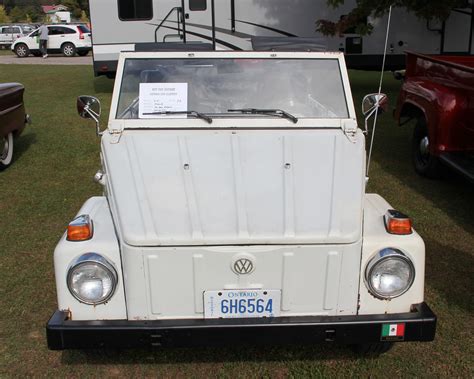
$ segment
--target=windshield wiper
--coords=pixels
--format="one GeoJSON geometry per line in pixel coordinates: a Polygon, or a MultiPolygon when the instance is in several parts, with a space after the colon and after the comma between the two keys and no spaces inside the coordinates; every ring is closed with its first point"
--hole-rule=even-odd
{"type": "Polygon", "coordinates": [[[166,112],[161,112],[143,113],[143,115],[169,115],[184,114],[205,120],[206,122],[210,124],[213,122],[212,118],[208,116],[205,114],[194,111],[164,111],[166,112]]]}
{"type": "Polygon", "coordinates": [[[228,109],[228,112],[239,112],[245,114],[260,114],[267,115],[276,116],[288,119],[294,123],[296,124],[298,122],[298,118],[287,112],[283,110],[279,109],[264,109],[248,108],[245,108],[241,109],[228,109]]]}

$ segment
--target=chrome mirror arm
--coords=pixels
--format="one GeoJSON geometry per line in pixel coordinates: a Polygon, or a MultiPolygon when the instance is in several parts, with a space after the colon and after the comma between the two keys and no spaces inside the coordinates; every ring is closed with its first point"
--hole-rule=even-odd
{"type": "Polygon", "coordinates": [[[368,135],[368,122],[371,117],[376,113],[379,107],[379,103],[377,99],[377,102],[369,111],[365,116],[365,127],[364,134],[368,135]]]}
{"type": "Polygon", "coordinates": [[[85,108],[84,106],[84,111],[88,113],[93,120],[95,121],[96,125],[96,134],[97,136],[101,136],[103,133],[100,129],[100,127],[99,114],[98,114],[91,109],[90,108],[89,104],[86,104],[85,108]]]}

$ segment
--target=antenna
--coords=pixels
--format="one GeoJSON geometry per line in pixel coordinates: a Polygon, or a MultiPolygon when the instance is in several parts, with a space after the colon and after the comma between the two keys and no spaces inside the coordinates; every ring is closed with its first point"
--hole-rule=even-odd
{"type": "Polygon", "coordinates": [[[382,67],[379,85],[376,107],[373,124],[371,140],[368,158],[366,173],[368,179],[372,153],[374,140],[379,109],[379,101],[381,93],[383,83],[383,79],[385,67],[387,51],[388,43],[388,39],[390,30],[392,10],[392,4],[389,9],[388,21],[387,26],[386,34],[384,51],[382,67]]]}

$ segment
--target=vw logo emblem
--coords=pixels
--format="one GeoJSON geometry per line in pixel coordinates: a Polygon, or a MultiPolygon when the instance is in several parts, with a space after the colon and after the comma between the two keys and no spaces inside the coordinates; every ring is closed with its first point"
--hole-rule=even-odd
{"type": "Polygon", "coordinates": [[[236,273],[239,274],[248,274],[252,272],[254,268],[254,264],[253,263],[250,259],[246,258],[240,258],[234,262],[233,268],[236,273]]]}

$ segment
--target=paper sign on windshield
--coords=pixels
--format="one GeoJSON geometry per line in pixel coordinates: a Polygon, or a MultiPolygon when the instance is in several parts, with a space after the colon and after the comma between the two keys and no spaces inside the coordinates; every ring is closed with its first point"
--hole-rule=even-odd
{"type": "Polygon", "coordinates": [[[167,112],[172,112],[187,111],[188,89],[188,83],[140,83],[139,100],[139,118],[152,118],[167,117],[186,118],[186,115],[161,115],[158,113],[167,112]]]}

